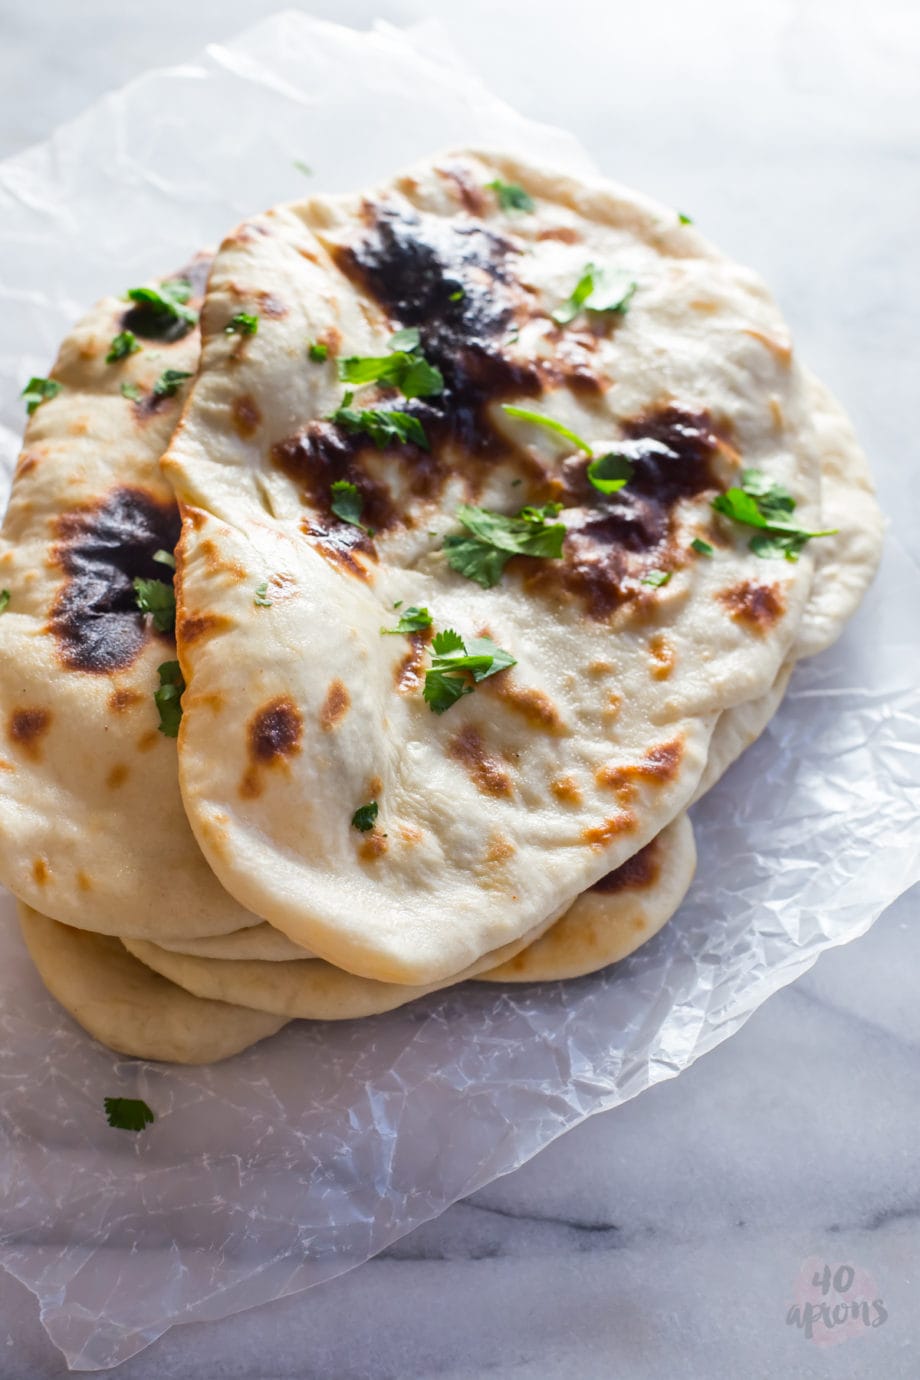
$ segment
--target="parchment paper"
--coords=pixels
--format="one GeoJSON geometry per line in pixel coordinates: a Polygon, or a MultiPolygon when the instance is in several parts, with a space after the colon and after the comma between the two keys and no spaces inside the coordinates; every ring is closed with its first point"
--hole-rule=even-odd
{"type": "MultiPolygon", "coordinates": [[[[738,1028],[766,997],[807,970],[822,949],[857,937],[920,873],[920,691],[917,684],[920,569],[898,538],[896,521],[878,582],[837,648],[796,671],[788,698],[767,733],[694,813],[700,857],[697,881],[675,921],[633,958],[606,973],[567,984],[505,990],[471,985],[379,1018],[344,1024],[296,1024],[239,1058],[212,1068],[185,1070],[117,1059],[84,1036],[45,993],[12,926],[13,902],[4,896],[0,929],[0,1115],[3,1141],[0,1262],[37,1295],[48,1334],[75,1369],[100,1369],[125,1360],[177,1322],[212,1319],[313,1285],[360,1263],[455,1200],[514,1168],[575,1123],[678,1073],[738,1028]],[[156,1111],[156,1125],[138,1137],[108,1129],[101,1113],[104,1095],[143,1096],[156,1111]]],[[[451,60],[431,55],[432,34],[379,28],[365,35],[284,13],[193,63],[150,74],[108,97],[41,146],[0,166],[0,455],[8,475],[22,426],[21,388],[31,373],[44,374],[63,333],[94,297],[184,262],[196,247],[217,241],[242,215],[302,192],[356,188],[439,146],[466,142],[500,144],[580,172],[592,165],[569,135],[519,118],[451,60]],[[314,169],[307,182],[293,159],[314,169]]]]}

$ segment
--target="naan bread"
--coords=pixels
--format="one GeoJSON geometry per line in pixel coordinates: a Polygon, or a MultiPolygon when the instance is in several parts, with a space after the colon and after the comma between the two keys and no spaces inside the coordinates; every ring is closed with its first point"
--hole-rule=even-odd
{"type": "Polygon", "coordinates": [[[238,901],[329,962],[375,980],[423,985],[451,978],[483,954],[522,935],[637,851],[683,808],[699,782],[718,713],[767,693],[790,651],[813,578],[815,541],[796,563],[760,560],[748,549],[750,531],[713,514],[709,500],[753,466],[794,492],[797,519],[814,530],[820,518],[819,470],[805,392],[780,314],[757,278],[722,257],[671,213],[618,188],[547,175],[507,159],[454,155],[421,167],[369,197],[318,198],[247,221],[223,246],[212,273],[205,310],[203,366],[165,463],[185,510],[180,562],[180,654],[187,683],[179,772],[187,814],[210,864],[238,901]],[[336,355],[384,355],[392,331],[418,325],[425,356],[445,373],[444,394],[411,402],[368,387],[356,403],[412,413],[432,445],[374,446],[324,419],[343,399],[333,363],[308,359],[306,343],[320,339],[336,355]],[[506,513],[555,499],[565,504],[563,559],[515,558],[489,591],[449,569],[442,545],[464,500],[506,513]],[[419,639],[380,636],[397,603],[428,606],[438,628],[489,636],[518,660],[438,718],[421,699],[427,651],[419,639]],[[627,446],[636,466],[627,489],[606,500],[586,482],[586,457],[545,429],[508,417],[500,402],[534,407],[605,449],[627,446]],[[638,282],[629,310],[558,328],[548,314],[570,295],[589,260],[638,282]],[[372,538],[332,514],[330,485],[341,478],[358,486],[372,538]],[[525,187],[535,211],[503,211],[488,184],[498,178],[525,187]],[[222,330],[238,310],[260,314],[260,331],[240,344],[222,330]],[[377,827],[367,836],[350,827],[353,810],[373,797],[381,804],[377,827]],[[713,543],[714,557],[702,560],[689,547],[694,536],[713,543]],[[641,582],[655,570],[671,572],[663,588],[641,582]],[[270,605],[254,602],[265,583],[270,605]]]}
{"type": "MultiPolygon", "coordinates": [[[[58,920],[112,934],[189,937],[239,930],[257,920],[221,889],[200,853],[183,813],[177,782],[176,742],[158,731],[159,715],[152,696],[159,684],[157,667],[176,658],[173,637],[155,632],[136,607],[133,577],[171,579],[170,568],[152,559],[159,548],[172,551],[180,529],[175,500],[157,465],[179,415],[182,392],[155,399],[151,388],[165,369],[194,372],[199,350],[198,330],[152,340],[145,332],[158,328],[137,308],[110,297],[93,308],[65,340],[52,372],[62,391],[38,407],[28,424],[0,540],[0,584],[11,593],[0,629],[0,880],[18,896],[58,920]],[[105,363],[112,339],[124,328],[132,328],[142,349],[117,362],[105,363]],[[133,385],[143,396],[139,402],[122,395],[121,385],[133,385]]],[[[199,259],[185,271],[200,301],[209,260],[199,259]]]]}
{"type": "Polygon", "coordinates": [[[130,956],[118,939],[62,925],[21,903],[18,908],[21,930],[32,958],[49,992],[90,1035],[116,1052],[140,1058],[187,1064],[204,1064],[224,1059],[277,1032],[286,1020],[260,1011],[200,999],[170,983],[130,956]]]}
{"type": "Polygon", "coordinates": [[[243,1005],[291,1018],[350,1019],[392,1010],[428,993],[470,978],[491,981],[526,981],[578,976],[626,956],[655,933],[675,911],[692,878],[695,862],[692,828],[686,816],[682,814],[642,851],[584,895],[540,937],[502,958],[499,954],[486,956],[470,971],[451,980],[422,987],[377,982],[347,973],[321,960],[271,962],[225,960],[178,954],[150,942],[124,940],[128,952],[158,973],[200,997],[243,1005]]]}

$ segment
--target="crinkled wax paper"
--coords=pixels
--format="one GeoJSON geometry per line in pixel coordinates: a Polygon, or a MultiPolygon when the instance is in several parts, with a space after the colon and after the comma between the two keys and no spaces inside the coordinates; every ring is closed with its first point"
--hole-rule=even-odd
{"type": "MultiPolygon", "coordinates": [[[[787,700],[763,738],[694,812],[700,857],[697,881],[677,918],[644,949],[613,970],[576,982],[521,989],[468,985],[376,1019],[330,1025],[299,1023],[229,1063],[189,1070],[118,1059],[85,1037],[44,992],[12,924],[12,902],[2,932],[0,1096],[4,1144],[0,1259],[40,1300],[44,1325],[73,1368],[98,1370],[127,1358],[177,1322],[210,1319],[314,1285],[363,1261],[458,1198],[517,1166],[573,1124],[673,1075],[734,1031],[769,994],[801,974],[824,948],[857,937],[920,873],[920,694],[916,682],[920,570],[897,540],[895,523],[881,575],[838,647],[796,671],[787,700]],[[107,1129],[100,1105],[105,1094],[142,1095],[157,1112],[156,1125],[137,1137],[107,1129]]],[[[41,146],[0,166],[0,443],[12,463],[22,420],[18,391],[32,372],[43,374],[65,329],[95,296],[184,262],[197,246],[215,242],[244,214],[310,189],[355,188],[438,146],[468,141],[501,144],[583,171],[589,160],[570,137],[519,118],[457,66],[432,56],[419,37],[381,27],[365,35],[285,13],[188,65],[150,74],[107,98],[41,146]],[[294,158],[314,169],[305,183],[294,158]]]]}

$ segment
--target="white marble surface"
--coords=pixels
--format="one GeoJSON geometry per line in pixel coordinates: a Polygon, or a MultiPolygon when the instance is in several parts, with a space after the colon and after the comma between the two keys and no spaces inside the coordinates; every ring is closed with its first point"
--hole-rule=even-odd
{"type": "MultiPolygon", "coordinates": [[[[915,977],[920,961],[917,891],[891,909],[864,940],[824,957],[812,973],[771,1000],[739,1034],[675,1081],[573,1131],[523,1168],[456,1207],[353,1274],[301,1296],[215,1324],[179,1328],[117,1372],[127,1380],[174,1380],[460,1376],[582,1377],[915,1377],[920,1369],[920,1321],[915,1282],[920,1251],[920,1182],[914,1129],[920,1092],[920,1018],[915,977]],[[822,1347],[785,1322],[800,1269],[810,1259],[866,1270],[889,1315],[883,1325],[822,1347]]],[[[774,284],[808,357],[846,399],[871,450],[885,449],[916,465],[912,417],[917,385],[917,258],[920,13],[915,4],[789,3],[608,4],[366,3],[346,0],[303,8],[361,28],[376,14],[400,23],[433,14],[449,23],[460,51],[490,84],[528,112],[572,127],[609,172],[691,211],[718,242],[759,267],[774,284]]],[[[96,0],[89,7],[48,0],[41,10],[0,2],[0,156],[42,137],[99,92],[150,65],[180,59],[276,7],[250,0],[144,6],[96,0]]],[[[0,1279],[0,1380],[49,1380],[64,1373],[26,1291],[3,1275],[0,1279]]]]}

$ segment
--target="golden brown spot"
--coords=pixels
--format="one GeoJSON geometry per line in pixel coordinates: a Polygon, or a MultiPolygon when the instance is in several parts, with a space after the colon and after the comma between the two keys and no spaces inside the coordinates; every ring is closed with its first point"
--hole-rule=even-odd
{"type": "Polygon", "coordinates": [[[364,835],[359,847],[359,854],[365,861],[372,861],[380,857],[387,851],[388,841],[385,835],[376,831],[364,835]]]}
{"type": "Polygon", "coordinates": [[[676,663],[676,652],[673,646],[663,633],[657,633],[650,639],[649,648],[653,661],[651,675],[657,680],[664,680],[670,677],[676,663]]]}
{"type": "Polygon", "coordinates": [[[514,855],[516,850],[512,842],[500,834],[493,834],[486,855],[486,862],[497,863],[505,861],[514,855]]]}
{"type": "Polygon", "coordinates": [[[144,701],[147,697],[136,691],[123,688],[115,688],[108,697],[108,708],[115,713],[121,713],[144,701]]]}
{"type": "Polygon", "coordinates": [[[241,581],[247,577],[247,572],[244,566],[236,562],[227,561],[223,558],[217,545],[211,539],[204,539],[200,545],[200,551],[209,574],[226,573],[241,581]]]}
{"type": "Polygon", "coordinates": [[[269,766],[278,764],[300,752],[303,729],[302,715],[293,701],[288,696],[279,696],[270,701],[251,718],[248,725],[249,751],[254,763],[269,766]]]}
{"type": "Polygon", "coordinates": [[[743,624],[759,635],[765,634],[779,621],[785,611],[785,603],[779,585],[764,586],[751,581],[745,581],[717,596],[734,620],[743,624]]]}
{"type": "Polygon", "coordinates": [[[758,330],[747,328],[743,332],[763,345],[782,365],[787,366],[791,363],[792,355],[792,347],[789,341],[780,341],[758,330]]]}
{"type": "Polygon", "coordinates": [[[595,774],[595,779],[599,787],[613,789],[622,801],[630,801],[635,794],[636,782],[643,781],[655,785],[662,785],[676,777],[683,754],[683,742],[677,738],[670,742],[662,744],[650,750],[638,764],[618,765],[608,765],[600,767],[595,774]]]}
{"type": "Polygon", "coordinates": [[[92,882],[89,876],[82,870],[78,870],[76,874],[76,878],[78,889],[84,892],[88,892],[92,890],[92,882]]]}
{"type": "Polygon", "coordinates": [[[599,659],[593,661],[588,665],[587,670],[589,674],[595,677],[600,677],[613,671],[613,665],[608,661],[599,659]]]}
{"type": "MultiPolygon", "coordinates": [[[[661,867],[661,849],[657,835],[652,841],[613,871],[607,874],[594,884],[591,890],[609,894],[626,889],[638,889],[651,887],[659,878],[661,867]]],[[[638,927],[642,927],[641,920],[638,927]]]]}
{"type": "Polygon", "coordinates": [[[620,834],[632,831],[636,826],[636,818],[628,811],[624,811],[619,814],[607,819],[601,825],[583,829],[582,836],[584,842],[593,847],[601,847],[605,846],[620,834]]]}
{"type": "Polygon", "coordinates": [[[137,747],[140,752],[145,753],[155,747],[162,737],[158,729],[152,729],[141,735],[137,742],[137,747]]]}
{"type": "Polygon", "coordinates": [[[433,634],[433,630],[429,628],[423,631],[412,633],[409,637],[410,648],[397,664],[394,670],[394,680],[397,691],[404,693],[410,693],[416,690],[422,682],[426,647],[433,634]]]}
{"type": "Polygon", "coordinates": [[[486,751],[480,733],[475,727],[467,726],[449,744],[448,755],[465,769],[473,782],[483,793],[498,797],[511,797],[513,783],[499,760],[486,751]]]}
{"type": "Polygon", "coordinates": [[[582,801],[582,791],[571,776],[556,777],[550,784],[550,788],[553,795],[560,803],[576,805],[582,801]]]}
{"type": "Polygon", "coordinates": [[[269,319],[281,319],[287,315],[288,309],[281,300],[269,292],[263,290],[256,294],[259,306],[259,314],[269,319]]]}
{"type": "Polygon", "coordinates": [[[207,708],[215,714],[221,712],[226,704],[225,697],[219,692],[213,692],[193,694],[187,692],[183,698],[183,704],[187,711],[193,707],[207,708]]]}
{"type": "Polygon", "coordinates": [[[785,418],[779,401],[774,395],[770,400],[769,404],[771,417],[775,430],[779,432],[783,430],[785,426],[785,418]]]}
{"type": "Polygon", "coordinates": [[[341,680],[335,678],[330,685],[323,705],[320,711],[320,724],[323,731],[328,732],[334,728],[345,715],[350,706],[350,696],[346,687],[341,680]]]}
{"type": "Polygon", "coordinates": [[[711,300],[696,299],[690,303],[692,309],[703,314],[711,314],[719,310],[719,304],[711,300]]]}
{"type": "Polygon", "coordinates": [[[205,525],[206,519],[206,515],[202,510],[186,505],[182,505],[181,511],[183,520],[188,522],[195,530],[199,530],[205,525]]]}
{"type": "Polygon", "coordinates": [[[464,209],[474,216],[481,217],[486,213],[489,204],[482,188],[470,178],[468,170],[459,164],[453,164],[435,169],[441,178],[452,184],[464,209]]]}
{"type": "Polygon", "coordinates": [[[0,770],[10,772],[15,771],[14,765],[5,759],[0,759],[0,770]]]}
{"type": "Polygon", "coordinates": [[[178,640],[187,645],[220,631],[229,626],[229,620],[222,615],[210,614],[203,614],[198,616],[184,615],[178,620],[177,629],[178,640]]]}
{"type": "Polygon", "coordinates": [[[511,709],[522,716],[531,726],[558,735],[564,731],[561,719],[551,699],[541,690],[517,685],[511,675],[499,675],[488,682],[493,692],[511,709]]]}
{"type": "Polygon", "coordinates": [[[38,858],[33,861],[32,871],[35,882],[40,886],[45,886],[50,874],[47,862],[42,858],[38,858]]]}
{"type": "Polygon", "coordinates": [[[90,424],[88,419],[84,416],[73,421],[68,428],[70,435],[77,436],[87,435],[90,430],[90,424]]]}
{"type": "Polygon", "coordinates": [[[405,824],[400,826],[399,831],[400,835],[404,842],[410,845],[414,845],[422,841],[423,835],[421,830],[415,826],[405,824]]]}
{"type": "Polygon", "coordinates": [[[41,739],[47,731],[51,722],[51,713],[44,708],[14,710],[10,717],[7,733],[8,740],[20,748],[33,760],[39,760],[41,755],[39,745],[41,739]]]}
{"type": "Polygon", "coordinates": [[[355,576],[365,582],[369,581],[369,572],[356,553],[360,551],[373,555],[374,551],[372,542],[355,528],[346,528],[342,531],[327,531],[314,526],[306,517],[301,524],[301,530],[312,539],[315,548],[327,561],[347,574],[355,576]]]}
{"type": "Polygon", "coordinates": [[[20,479],[35,469],[38,464],[38,456],[33,452],[24,451],[19,458],[16,468],[15,475],[16,479],[20,479]]]}
{"type": "Polygon", "coordinates": [[[381,794],[383,787],[383,783],[381,777],[375,774],[368,780],[368,795],[370,799],[375,799],[381,794]]]}
{"type": "Polygon", "coordinates": [[[231,418],[235,431],[244,439],[252,438],[262,421],[262,415],[254,399],[248,395],[243,395],[234,399],[231,408],[231,418]]]}
{"type": "Polygon", "coordinates": [[[239,793],[242,799],[255,799],[262,793],[262,785],[257,771],[252,767],[247,767],[239,786],[239,793]]]}
{"type": "Polygon", "coordinates": [[[124,764],[115,764],[109,772],[105,782],[110,789],[116,789],[123,785],[129,774],[129,768],[124,764]]]}
{"type": "Polygon", "coordinates": [[[616,721],[619,717],[622,705],[622,699],[618,694],[611,692],[608,697],[607,704],[602,713],[602,718],[607,722],[612,723],[616,721]]]}
{"type": "Polygon", "coordinates": [[[541,241],[545,240],[556,241],[567,244],[574,244],[580,241],[580,234],[575,228],[566,226],[544,228],[538,232],[537,239],[541,241]]]}

